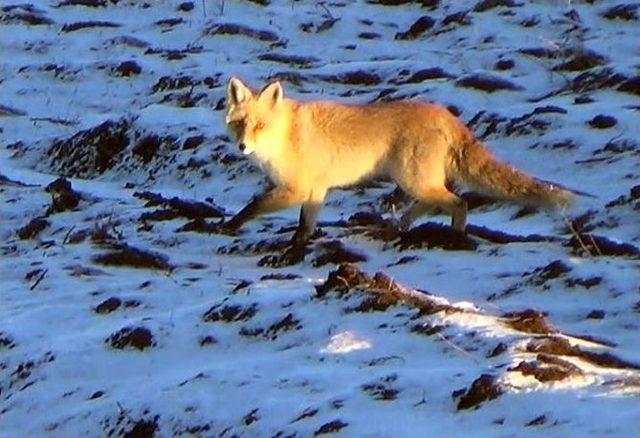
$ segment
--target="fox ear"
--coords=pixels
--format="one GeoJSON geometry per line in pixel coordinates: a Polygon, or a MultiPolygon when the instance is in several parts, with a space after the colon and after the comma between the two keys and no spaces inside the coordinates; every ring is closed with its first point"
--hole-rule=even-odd
{"type": "Polygon", "coordinates": [[[268,103],[272,106],[276,106],[282,101],[283,97],[283,90],[279,80],[268,85],[261,91],[258,99],[264,102],[268,103]]]}
{"type": "Polygon", "coordinates": [[[249,100],[252,95],[251,91],[238,79],[233,76],[229,81],[227,91],[228,103],[231,105],[236,105],[249,100]]]}

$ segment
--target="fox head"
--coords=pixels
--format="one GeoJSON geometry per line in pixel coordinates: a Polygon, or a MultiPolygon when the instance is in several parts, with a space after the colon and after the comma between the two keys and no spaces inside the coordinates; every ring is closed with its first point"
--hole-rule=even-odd
{"type": "Polygon", "coordinates": [[[253,92],[237,78],[232,77],[228,83],[227,92],[227,109],[226,120],[227,128],[232,132],[236,139],[241,152],[246,155],[254,153],[260,158],[268,158],[274,151],[272,150],[284,142],[284,130],[283,91],[279,82],[274,82],[267,85],[258,93],[253,92]]]}

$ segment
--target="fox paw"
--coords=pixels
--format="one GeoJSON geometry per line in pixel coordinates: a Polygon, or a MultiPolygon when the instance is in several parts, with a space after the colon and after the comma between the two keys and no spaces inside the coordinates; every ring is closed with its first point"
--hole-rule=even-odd
{"type": "Polygon", "coordinates": [[[305,248],[303,247],[292,246],[280,255],[268,255],[259,260],[258,266],[264,267],[281,268],[297,264],[303,261],[306,254],[305,248]]]}
{"type": "Polygon", "coordinates": [[[209,225],[209,232],[212,234],[218,234],[230,236],[236,236],[241,234],[237,228],[229,226],[228,222],[217,222],[219,223],[209,225]]]}

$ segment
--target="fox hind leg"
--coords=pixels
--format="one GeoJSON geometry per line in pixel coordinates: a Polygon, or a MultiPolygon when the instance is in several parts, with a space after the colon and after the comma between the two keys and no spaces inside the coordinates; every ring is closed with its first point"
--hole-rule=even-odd
{"type": "Polygon", "coordinates": [[[313,233],[316,226],[318,214],[324,202],[326,190],[320,190],[312,194],[307,201],[303,203],[301,208],[298,226],[292,238],[291,246],[283,255],[282,260],[283,264],[292,264],[297,263],[303,260],[305,253],[306,245],[309,238],[313,233]]]}
{"type": "Polygon", "coordinates": [[[434,188],[422,190],[418,193],[412,193],[416,200],[406,213],[400,218],[400,225],[402,229],[408,229],[411,224],[422,215],[428,212],[436,212],[439,207],[452,216],[451,227],[459,231],[464,231],[466,225],[467,211],[467,206],[466,201],[451,192],[444,187],[441,188],[434,188]]]}

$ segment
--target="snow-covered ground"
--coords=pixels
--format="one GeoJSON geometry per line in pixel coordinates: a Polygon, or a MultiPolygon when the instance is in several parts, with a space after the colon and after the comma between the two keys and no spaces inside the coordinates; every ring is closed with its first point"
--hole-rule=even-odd
{"type": "MultiPolygon", "coordinates": [[[[640,75],[640,7],[633,1],[421,1],[349,0],[330,2],[280,1],[223,1],[7,0],[1,6],[0,160],[1,232],[0,435],[5,436],[304,436],[333,432],[349,436],[638,436],[640,432],[640,75]],[[564,213],[527,212],[516,206],[489,203],[470,210],[470,236],[465,249],[447,247],[447,230],[429,228],[444,235],[444,245],[403,249],[402,242],[425,242],[425,233],[389,237],[379,225],[404,206],[388,207],[393,185],[384,180],[332,193],[320,216],[320,230],[304,263],[283,268],[268,267],[268,257],[280,255],[298,219],[296,209],[267,216],[249,224],[235,237],[206,233],[206,223],[237,211],[266,184],[262,172],[242,156],[224,131],[223,114],[226,81],[234,74],[256,88],[277,77],[290,97],[358,102],[405,98],[437,101],[452,108],[503,159],[532,174],[590,194],[564,213]],[[438,303],[438,309],[381,301],[399,289],[438,303]],[[72,189],[45,189],[58,176],[67,176],[72,189]],[[360,262],[338,268],[348,252],[360,262]],[[496,243],[497,230],[506,233],[507,243],[496,243]]],[[[448,222],[442,215],[424,221],[448,222]]]]}

